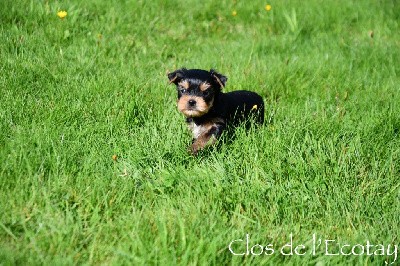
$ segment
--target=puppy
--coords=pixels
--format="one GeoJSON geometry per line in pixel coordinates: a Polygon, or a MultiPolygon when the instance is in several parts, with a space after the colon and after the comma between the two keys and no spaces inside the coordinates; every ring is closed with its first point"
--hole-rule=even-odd
{"type": "Polygon", "coordinates": [[[188,69],[182,68],[168,74],[168,78],[170,82],[175,84],[177,88],[178,96],[177,106],[179,111],[186,117],[186,121],[193,134],[193,141],[189,151],[195,155],[206,146],[214,144],[227,127],[236,126],[243,122],[248,121],[251,117],[257,123],[262,124],[264,120],[264,103],[262,97],[256,93],[243,90],[224,93],[222,91],[227,81],[227,77],[213,70],[208,71],[197,69],[188,69]]]}

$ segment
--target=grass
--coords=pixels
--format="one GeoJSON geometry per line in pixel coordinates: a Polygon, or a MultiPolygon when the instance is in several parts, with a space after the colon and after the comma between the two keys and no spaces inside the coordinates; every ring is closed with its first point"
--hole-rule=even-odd
{"type": "MultiPolygon", "coordinates": [[[[41,1],[3,0],[0,15],[0,158],[0,265],[39,264],[51,265],[94,264],[224,265],[228,264],[267,265],[382,265],[400,260],[393,255],[373,255],[327,256],[322,244],[312,255],[312,237],[347,244],[398,245],[400,232],[400,137],[400,35],[400,4],[396,1],[295,1],[117,1],[41,1]],[[186,150],[191,138],[175,105],[176,93],[167,83],[166,72],[182,66],[190,68],[217,69],[229,78],[226,90],[249,89],[257,92],[265,98],[267,123],[262,128],[248,132],[238,127],[236,140],[192,158],[186,150]],[[245,238],[250,236],[250,246],[273,244],[274,255],[233,256],[227,247],[231,241],[245,238]],[[282,256],[279,249],[289,241],[292,233],[295,245],[304,244],[307,255],[282,256]],[[65,9],[69,14],[62,20],[55,14],[65,9]],[[273,7],[269,12],[264,9],[267,3],[273,7]]],[[[236,242],[233,246],[237,253],[245,252],[245,242],[236,242]]],[[[332,244],[332,253],[338,248],[332,244]]]]}

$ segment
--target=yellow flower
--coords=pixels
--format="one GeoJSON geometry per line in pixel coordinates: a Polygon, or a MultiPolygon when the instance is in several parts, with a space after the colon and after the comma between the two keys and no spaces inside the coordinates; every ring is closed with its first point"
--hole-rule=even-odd
{"type": "Polygon", "coordinates": [[[272,6],[268,4],[265,6],[265,10],[268,11],[270,11],[272,8],[272,6]]]}
{"type": "Polygon", "coordinates": [[[258,106],[257,105],[253,105],[252,109],[250,110],[257,110],[258,106]]]}
{"type": "Polygon", "coordinates": [[[57,16],[62,19],[63,19],[67,16],[67,12],[65,11],[59,11],[58,13],[57,11],[57,16]]]}
{"type": "Polygon", "coordinates": [[[237,15],[237,11],[235,10],[232,11],[232,16],[236,16],[237,15]]]}

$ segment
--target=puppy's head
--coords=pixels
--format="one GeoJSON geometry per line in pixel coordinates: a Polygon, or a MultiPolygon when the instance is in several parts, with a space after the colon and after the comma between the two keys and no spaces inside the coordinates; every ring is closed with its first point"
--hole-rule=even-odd
{"type": "Polygon", "coordinates": [[[187,117],[200,117],[209,112],[213,105],[215,98],[225,85],[227,78],[211,69],[210,71],[195,69],[189,69],[182,68],[168,74],[169,81],[176,85],[178,93],[178,110],[183,113],[187,117]]]}

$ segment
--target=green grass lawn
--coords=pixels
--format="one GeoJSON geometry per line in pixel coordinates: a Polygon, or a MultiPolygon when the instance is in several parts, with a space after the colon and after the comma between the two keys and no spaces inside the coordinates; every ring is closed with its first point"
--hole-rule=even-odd
{"type": "MultiPolygon", "coordinates": [[[[400,4],[396,0],[366,1],[297,1],[196,1],[192,0],[154,1],[46,1],[1,0],[0,9],[0,265],[93,265],[262,265],[371,265],[400,264],[400,247],[395,251],[400,242],[400,4]],[[186,152],[192,137],[176,107],[176,88],[168,83],[166,73],[181,67],[207,69],[214,68],[229,77],[225,91],[241,89],[253,90],[264,97],[266,122],[261,128],[247,131],[242,127],[237,129],[235,141],[223,143],[217,150],[206,150],[195,158],[186,152]],[[283,255],[280,250],[290,239],[291,234],[293,239],[293,255],[283,255]],[[228,246],[237,254],[246,253],[246,233],[250,255],[233,255],[228,246]],[[68,11],[64,20],[56,16],[59,10],[68,11]],[[275,250],[260,255],[262,246],[275,250]]],[[[291,253],[287,246],[282,252],[291,253]]]]}

